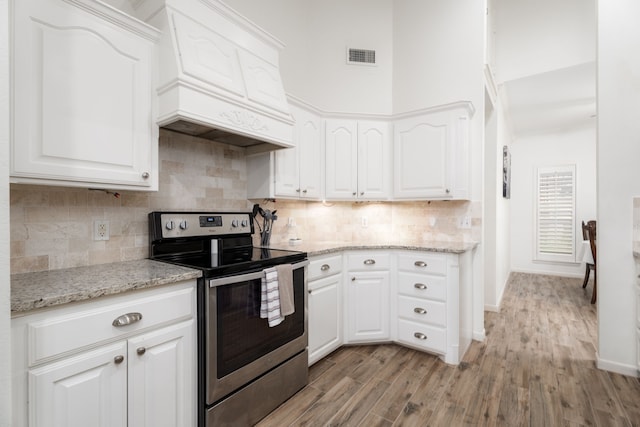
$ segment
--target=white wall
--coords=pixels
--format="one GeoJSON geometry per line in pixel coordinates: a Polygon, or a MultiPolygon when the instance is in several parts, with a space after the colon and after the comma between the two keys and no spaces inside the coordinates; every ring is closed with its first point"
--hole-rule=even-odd
{"type": "Polygon", "coordinates": [[[227,0],[227,4],[281,40],[286,46],[281,55],[281,70],[286,92],[324,111],[381,114],[391,114],[392,102],[392,28],[393,0],[326,0],[321,2],[309,0],[274,0],[267,2],[257,2],[253,0],[227,0]],[[376,66],[346,65],[346,47],[376,50],[376,66]]]}
{"type": "Polygon", "coordinates": [[[485,236],[484,240],[485,252],[485,261],[484,306],[485,310],[498,311],[507,280],[510,272],[510,199],[502,198],[503,145],[511,145],[510,133],[507,127],[502,105],[498,97],[495,101],[495,106],[487,95],[485,115],[486,119],[485,127],[484,196],[484,212],[483,216],[485,236]]]}
{"type": "Polygon", "coordinates": [[[637,51],[640,40],[640,29],[636,19],[640,14],[640,3],[635,0],[600,0],[598,4],[598,141],[597,145],[598,167],[597,179],[598,191],[598,256],[597,263],[599,288],[598,299],[599,340],[598,345],[598,367],[635,375],[636,347],[635,325],[636,301],[634,285],[637,280],[632,252],[633,210],[632,197],[640,195],[640,121],[638,117],[640,110],[640,56],[637,51]]]}
{"type": "Polygon", "coordinates": [[[498,32],[495,46],[496,76],[498,83],[592,61],[595,57],[595,30],[593,26],[595,19],[595,0],[540,0],[536,1],[526,0],[495,0],[493,19],[498,32]]]}
{"type": "Polygon", "coordinates": [[[8,0],[0,0],[0,426],[9,426],[11,418],[11,404],[10,347],[10,295],[9,264],[9,186],[8,182],[9,170],[9,63],[9,47],[8,0]]]}
{"type": "Polygon", "coordinates": [[[511,270],[515,271],[579,277],[584,275],[584,265],[533,261],[534,249],[535,172],[537,167],[571,164],[576,164],[576,244],[578,250],[582,235],[580,222],[596,218],[596,152],[595,148],[596,140],[595,126],[590,126],[585,128],[556,133],[525,137],[516,139],[511,147],[512,161],[512,181],[510,207],[511,223],[511,270]]]}

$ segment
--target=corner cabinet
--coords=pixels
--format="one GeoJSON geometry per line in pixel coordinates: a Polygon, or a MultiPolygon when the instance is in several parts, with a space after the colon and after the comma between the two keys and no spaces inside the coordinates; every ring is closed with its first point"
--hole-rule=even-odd
{"type": "Polygon", "coordinates": [[[248,199],[273,198],[320,200],[324,197],[322,185],[324,173],[322,134],[322,121],[318,116],[295,105],[290,105],[291,113],[295,121],[294,130],[294,147],[261,154],[247,156],[248,182],[248,199]]]}
{"type": "Polygon", "coordinates": [[[389,200],[391,191],[391,137],[390,126],[387,122],[328,119],[326,123],[325,135],[326,157],[326,198],[330,200],[389,200]]]}
{"type": "Polygon", "coordinates": [[[95,302],[89,302],[34,312],[29,315],[12,319],[12,338],[14,390],[14,424],[36,427],[108,425],[113,426],[191,426],[196,424],[196,373],[195,282],[189,281],[167,287],[102,298],[95,302]],[[119,319],[123,320],[117,327],[114,322],[119,319]]]}
{"type": "Polygon", "coordinates": [[[470,199],[470,158],[469,133],[470,119],[474,111],[471,103],[462,102],[405,115],[394,122],[394,185],[393,198],[397,200],[442,199],[470,199]]]}
{"type": "Polygon", "coordinates": [[[158,31],[98,1],[90,0],[15,0],[13,4],[12,28],[13,32],[12,67],[13,84],[12,107],[11,182],[98,188],[141,190],[158,190],[158,130],[154,120],[154,102],[152,60],[159,35],[158,31]]]}
{"type": "Polygon", "coordinates": [[[367,251],[348,253],[347,258],[348,273],[345,282],[345,297],[346,301],[345,320],[345,334],[347,343],[390,341],[390,281],[391,255],[387,252],[367,251]]]}

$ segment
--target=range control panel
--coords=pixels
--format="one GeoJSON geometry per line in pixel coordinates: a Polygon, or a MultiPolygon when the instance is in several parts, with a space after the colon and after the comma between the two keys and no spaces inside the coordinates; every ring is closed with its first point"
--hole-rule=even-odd
{"type": "Polygon", "coordinates": [[[251,213],[203,213],[175,212],[173,213],[162,213],[160,216],[160,224],[162,228],[162,238],[168,238],[203,236],[211,235],[248,234],[252,232],[251,213]]]}

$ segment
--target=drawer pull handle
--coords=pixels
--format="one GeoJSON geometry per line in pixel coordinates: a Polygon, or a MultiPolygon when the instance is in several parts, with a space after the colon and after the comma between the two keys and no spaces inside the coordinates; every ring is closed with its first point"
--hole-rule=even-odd
{"type": "Polygon", "coordinates": [[[427,310],[423,309],[425,308],[416,307],[415,309],[414,307],[414,312],[422,315],[427,314],[427,310]]]}
{"type": "Polygon", "coordinates": [[[145,354],[146,350],[146,348],[144,347],[138,347],[136,351],[139,356],[140,354],[140,356],[145,354]]]}
{"type": "Polygon", "coordinates": [[[127,313],[120,316],[115,319],[111,324],[116,327],[120,327],[132,324],[137,322],[142,319],[142,314],[138,312],[134,312],[130,313],[127,313]]]}
{"type": "Polygon", "coordinates": [[[426,290],[427,288],[428,287],[424,284],[420,283],[415,283],[414,286],[414,288],[421,290],[426,290]]]}
{"type": "Polygon", "coordinates": [[[427,340],[427,336],[424,334],[419,332],[415,332],[414,335],[415,338],[422,340],[427,340]]]}
{"type": "Polygon", "coordinates": [[[321,271],[326,271],[330,270],[330,265],[326,264],[323,264],[320,268],[321,271]]]}
{"type": "Polygon", "coordinates": [[[357,278],[353,277],[351,279],[352,282],[356,281],[356,279],[357,278]]]}
{"type": "Polygon", "coordinates": [[[373,259],[368,259],[364,261],[364,265],[373,265],[375,264],[375,260],[373,259]]]}
{"type": "Polygon", "coordinates": [[[119,364],[123,362],[124,360],[124,356],[122,355],[118,355],[114,357],[114,362],[115,364],[119,364]]]}
{"type": "Polygon", "coordinates": [[[420,268],[427,267],[427,263],[423,261],[415,261],[414,264],[416,267],[422,267],[420,268]]]}

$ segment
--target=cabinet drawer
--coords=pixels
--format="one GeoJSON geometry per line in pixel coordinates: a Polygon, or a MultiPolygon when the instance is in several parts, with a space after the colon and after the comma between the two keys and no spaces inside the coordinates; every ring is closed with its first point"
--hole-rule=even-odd
{"type": "Polygon", "coordinates": [[[316,258],[311,258],[308,269],[308,279],[309,281],[339,273],[342,271],[342,255],[337,255],[335,256],[316,258]]]}
{"type": "Polygon", "coordinates": [[[195,312],[195,290],[192,286],[187,288],[140,298],[101,307],[78,311],[68,314],[48,317],[43,320],[31,322],[27,325],[29,366],[37,363],[44,359],[87,346],[96,345],[101,342],[127,336],[131,333],[163,324],[193,317],[195,312]],[[128,313],[138,313],[142,315],[141,319],[125,326],[113,326],[114,319],[128,313]]]}
{"type": "Polygon", "coordinates": [[[398,337],[399,341],[422,349],[429,350],[440,353],[444,353],[446,348],[446,332],[444,328],[437,327],[401,319],[398,322],[398,337]]]}
{"type": "Polygon", "coordinates": [[[446,310],[445,303],[423,299],[404,296],[398,296],[398,316],[405,319],[422,323],[426,323],[438,326],[446,326],[446,310]]]}
{"type": "Polygon", "coordinates": [[[353,253],[348,255],[348,270],[351,271],[384,270],[388,270],[390,267],[390,254],[382,252],[368,252],[364,253],[353,253]]]}
{"type": "Polygon", "coordinates": [[[446,277],[440,276],[432,276],[428,275],[403,272],[398,272],[398,290],[400,294],[421,298],[426,298],[435,300],[446,301],[446,277]]]}
{"type": "Polygon", "coordinates": [[[447,264],[446,260],[446,256],[425,252],[417,252],[410,254],[400,254],[398,257],[398,269],[403,271],[419,273],[426,273],[431,274],[446,275],[447,264]]]}

